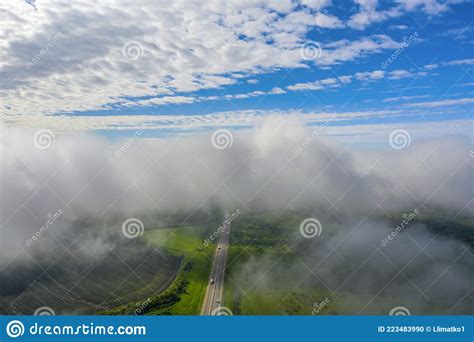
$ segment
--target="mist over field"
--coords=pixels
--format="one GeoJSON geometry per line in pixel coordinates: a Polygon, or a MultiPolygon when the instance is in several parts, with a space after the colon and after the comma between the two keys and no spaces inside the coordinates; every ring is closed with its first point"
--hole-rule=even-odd
{"type": "MultiPolygon", "coordinates": [[[[355,150],[349,145],[344,146],[333,143],[323,136],[317,136],[296,157],[294,152],[312,133],[312,129],[269,118],[253,131],[233,132],[233,145],[225,150],[218,150],[212,146],[209,133],[166,139],[112,141],[92,134],[60,135],[52,148],[43,151],[34,146],[30,130],[7,129],[1,141],[2,165],[2,223],[8,232],[2,252],[2,262],[8,261],[8,256],[17,251],[17,244],[23,245],[28,237],[36,232],[50,215],[59,210],[65,211],[52,226],[51,231],[67,234],[74,230],[74,222],[115,217],[123,218],[158,213],[190,212],[199,208],[208,209],[214,206],[229,210],[239,207],[252,210],[282,210],[286,208],[310,208],[316,211],[338,210],[342,215],[358,214],[363,215],[375,210],[412,210],[416,208],[440,209],[471,215],[470,208],[465,207],[472,195],[470,186],[472,171],[468,140],[463,138],[447,138],[413,143],[408,150],[398,151],[387,148],[375,151],[355,150]],[[28,210],[19,211],[24,205],[28,210]]],[[[35,244],[48,243],[45,238],[35,244]]]]}
{"type": "MultiPolygon", "coordinates": [[[[275,283],[284,283],[291,279],[298,279],[298,288],[294,285],[289,285],[290,289],[303,296],[308,289],[320,288],[323,294],[313,300],[320,302],[324,299],[333,304],[337,303],[337,312],[333,308],[316,312],[323,315],[338,312],[346,314],[364,314],[371,313],[388,314],[391,308],[400,305],[410,308],[412,314],[421,314],[472,313],[469,294],[473,284],[472,275],[474,268],[472,254],[472,247],[464,242],[442,236],[429,230],[425,224],[413,223],[407,233],[398,235],[386,245],[382,245],[382,241],[394,231],[394,225],[382,220],[346,218],[343,224],[347,228],[334,233],[325,230],[330,222],[322,220],[324,233],[316,239],[308,241],[298,240],[295,250],[306,254],[305,258],[301,258],[296,261],[277,262],[275,255],[268,254],[253,258],[239,266],[232,276],[232,282],[239,278],[243,284],[253,284],[242,289],[262,293],[272,293],[275,283]]],[[[279,307],[271,306],[263,308],[266,313],[279,307]]],[[[276,303],[282,303],[287,295],[283,295],[276,303]]],[[[296,302],[295,306],[302,306],[302,302],[296,302]]]]}
{"type": "MultiPolygon", "coordinates": [[[[318,270],[319,280],[313,280],[313,284],[333,289],[346,288],[366,294],[376,294],[394,275],[394,267],[402,268],[426,246],[423,259],[412,263],[404,271],[410,282],[398,273],[386,289],[410,301],[421,301],[412,284],[425,288],[458,256],[463,256],[435,286],[429,287],[426,296],[442,298],[443,303],[452,301],[471,287],[474,268],[470,246],[457,239],[435,235],[422,224],[414,223],[409,236],[401,234],[383,248],[380,243],[396,228],[384,220],[364,219],[372,213],[403,212],[444,212],[454,216],[473,217],[472,209],[467,205],[471,199],[472,160],[469,156],[469,140],[461,138],[447,138],[415,141],[403,151],[386,148],[367,150],[337,143],[322,134],[314,135],[314,128],[276,117],[264,120],[253,130],[229,132],[233,143],[228,148],[220,150],[213,147],[211,134],[206,133],[160,139],[136,139],[114,140],[91,134],[65,134],[57,137],[52,148],[41,150],[34,145],[31,130],[7,128],[2,136],[0,153],[3,157],[1,175],[1,236],[0,265],[13,273],[1,274],[11,285],[2,287],[2,294],[8,294],[18,283],[24,290],[34,278],[30,268],[32,263],[53,260],[57,254],[58,242],[68,245],[77,239],[81,241],[67,251],[80,263],[89,264],[120,243],[122,221],[134,216],[143,221],[146,229],[152,224],[166,226],[169,216],[178,215],[184,222],[195,212],[216,210],[230,212],[238,208],[244,212],[274,211],[275,216],[285,210],[303,210],[319,218],[324,228],[333,221],[341,223],[345,229],[333,232],[328,229],[319,239],[300,242],[299,227],[293,226],[295,239],[309,255],[308,263],[322,263],[318,270]],[[365,267],[358,269],[372,252],[374,245],[384,252],[372,256],[365,267]],[[353,279],[346,281],[356,269],[361,272],[353,279]],[[331,252],[337,246],[338,254],[331,252]]],[[[271,256],[265,256],[241,266],[241,278],[247,279],[266,270],[272,262],[271,256]]],[[[289,274],[307,272],[297,262],[285,269],[273,269],[264,275],[270,283],[289,274]]],[[[126,249],[127,253],[140,253],[140,250],[126,249]]],[[[256,287],[266,283],[263,278],[258,280],[256,287]]],[[[57,272],[75,272],[59,268],[57,272]]]]}

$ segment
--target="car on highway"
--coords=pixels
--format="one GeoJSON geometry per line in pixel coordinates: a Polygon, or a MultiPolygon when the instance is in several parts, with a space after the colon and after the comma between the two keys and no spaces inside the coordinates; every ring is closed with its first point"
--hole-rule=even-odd
{"type": "Polygon", "coordinates": [[[214,279],[212,278],[211,277],[210,282],[211,285],[214,284],[214,279]]]}

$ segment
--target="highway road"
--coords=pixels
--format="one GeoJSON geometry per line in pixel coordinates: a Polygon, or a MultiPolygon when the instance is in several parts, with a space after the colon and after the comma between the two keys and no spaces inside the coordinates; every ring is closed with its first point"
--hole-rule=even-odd
{"type": "Polygon", "coordinates": [[[219,307],[223,305],[222,301],[225,270],[226,260],[228,249],[228,244],[230,232],[230,225],[223,225],[224,229],[222,233],[220,233],[216,241],[216,245],[213,256],[213,262],[209,279],[208,285],[201,310],[201,315],[211,315],[215,314],[219,307]]]}

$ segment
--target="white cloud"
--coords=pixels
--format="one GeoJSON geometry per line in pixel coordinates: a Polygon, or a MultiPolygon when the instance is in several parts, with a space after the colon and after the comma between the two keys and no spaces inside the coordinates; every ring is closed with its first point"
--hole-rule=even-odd
{"type": "MultiPolygon", "coordinates": [[[[378,10],[378,0],[355,0],[355,2],[359,7],[359,11],[350,18],[348,24],[352,28],[360,30],[364,29],[374,23],[382,22],[390,18],[399,17],[405,12],[411,12],[416,10],[420,10],[430,15],[437,15],[449,9],[449,5],[458,1],[454,0],[442,0],[439,2],[436,0],[397,0],[395,5],[385,10],[378,10]]],[[[397,29],[406,29],[405,25],[393,25],[388,28],[397,29]]]]}
{"type": "Polygon", "coordinates": [[[455,60],[448,62],[447,62],[444,64],[450,66],[457,65],[474,65],[474,59],[463,59],[461,60],[455,60]]]}
{"type": "Polygon", "coordinates": [[[470,128],[470,122],[467,120],[450,120],[446,121],[439,121],[427,123],[425,122],[398,123],[379,125],[369,124],[371,125],[341,126],[329,126],[327,129],[327,134],[344,143],[352,143],[355,141],[362,144],[369,144],[372,146],[377,143],[385,142],[387,138],[392,131],[401,127],[409,132],[412,140],[434,138],[438,139],[442,136],[448,135],[469,137],[471,135],[470,128]]]}
{"type": "MultiPolygon", "coordinates": [[[[309,62],[301,59],[300,45],[306,41],[308,31],[315,27],[336,28],[344,25],[339,19],[329,13],[331,2],[322,0],[305,1],[295,11],[296,1],[226,3],[217,1],[203,4],[172,2],[167,6],[151,2],[124,11],[120,2],[76,3],[41,2],[38,11],[30,11],[31,5],[25,8],[9,3],[0,4],[4,17],[0,31],[0,58],[4,67],[0,70],[0,91],[4,121],[28,124],[26,120],[20,120],[18,115],[23,115],[35,124],[35,115],[106,109],[110,110],[125,107],[191,103],[226,99],[242,99],[258,96],[284,94],[286,90],[277,88],[224,96],[199,96],[194,93],[204,89],[214,89],[241,82],[246,78],[248,84],[256,84],[255,75],[274,71],[280,68],[304,68],[309,62]],[[124,55],[123,47],[130,42],[136,44],[137,57],[124,55]],[[30,66],[26,66],[41,50],[47,50],[30,66]]],[[[387,35],[373,35],[355,40],[344,39],[322,44],[322,55],[313,62],[322,68],[355,60],[401,46],[387,35]]],[[[287,86],[287,90],[319,90],[343,86],[355,80],[363,81],[383,79],[383,71],[377,70],[287,86]]],[[[370,20],[388,15],[392,12],[377,12],[377,1],[361,1],[359,7],[372,13],[370,20]]],[[[102,119],[87,118],[83,125],[80,118],[74,123],[81,127],[97,128],[102,119]]],[[[409,71],[394,71],[386,75],[392,79],[409,77],[409,71]]],[[[439,65],[471,65],[473,59],[464,59],[439,65]]],[[[110,126],[114,120],[125,127],[121,118],[103,118],[110,126]]],[[[423,3],[412,8],[424,8],[423,3]]]]}
{"type": "Polygon", "coordinates": [[[385,98],[382,102],[386,103],[388,102],[407,101],[415,99],[426,98],[430,96],[431,95],[416,95],[412,96],[403,96],[397,97],[385,98]]]}
{"type": "MultiPolygon", "coordinates": [[[[168,6],[161,2],[147,2],[138,7],[128,7],[125,11],[120,1],[87,3],[42,1],[37,11],[29,11],[9,3],[0,4],[4,17],[0,31],[0,58],[4,67],[0,70],[0,94],[8,115],[22,113],[41,115],[66,112],[111,109],[118,105],[131,106],[137,97],[137,105],[176,103],[188,103],[202,100],[194,95],[185,95],[204,89],[214,89],[235,83],[237,79],[274,71],[279,68],[294,68],[305,67],[299,48],[312,27],[330,28],[341,27],[340,20],[327,12],[331,1],[304,1],[302,9],[294,10],[296,3],[291,1],[264,1],[260,2],[207,2],[203,4],[179,2],[170,2],[168,6]],[[30,68],[25,67],[57,34],[61,35],[30,68]],[[132,43],[136,50],[123,49],[132,43]],[[126,53],[137,52],[135,56],[126,53]]],[[[343,40],[324,46],[322,57],[314,62],[321,67],[350,61],[397,46],[387,35],[377,35],[353,41],[343,40]]]]}
{"type": "Polygon", "coordinates": [[[440,66],[437,64],[427,64],[429,65],[425,65],[424,68],[430,70],[432,70],[437,68],[440,66]]]}
{"type": "Polygon", "coordinates": [[[320,81],[322,85],[333,85],[337,83],[337,79],[333,78],[326,78],[328,79],[324,79],[320,81]]]}
{"type": "MultiPolygon", "coordinates": [[[[315,81],[311,82],[301,83],[294,84],[287,87],[288,90],[296,91],[305,90],[322,90],[328,87],[333,87],[331,88],[342,86],[351,83],[353,77],[360,82],[374,81],[382,79],[385,77],[385,71],[379,70],[375,70],[370,72],[359,72],[353,75],[348,75],[342,76],[335,78],[329,78],[315,81]]],[[[405,71],[400,70],[389,73],[391,79],[397,79],[406,76],[405,71]]]]}
{"type": "Polygon", "coordinates": [[[345,76],[339,76],[338,78],[340,82],[344,84],[348,84],[351,83],[352,77],[351,75],[347,75],[345,76]]]}
{"type": "Polygon", "coordinates": [[[327,88],[334,88],[342,86],[343,84],[347,84],[351,82],[351,76],[342,76],[337,78],[328,78],[312,82],[302,83],[298,83],[287,87],[288,90],[296,91],[305,90],[321,90],[327,88]]]}
{"type": "MultiPolygon", "coordinates": [[[[446,114],[445,109],[438,111],[434,109],[428,112],[421,111],[417,108],[431,108],[473,103],[474,99],[462,99],[460,100],[449,100],[408,104],[404,104],[402,109],[393,109],[339,112],[321,109],[308,112],[304,112],[300,110],[243,110],[220,112],[202,115],[168,115],[164,114],[142,115],[79,116],[70,116],[66,115],[54,116],[20,115],[5,116],[4,121],[5,126],[16,126],[40,129],[46,127],[55,132],[107,130],[160,130],[165,129],[169,131],[181,132],[206,129],[225,126],[232,127],[252,127],[265,117],[272,116],[292,117],[296,120],[301,120],[309,124],[317,124],[334,122],[347,123],[351,124],[355,120],[375,118],[403,117],[405,119],[422,114],[426,116],[433,115],[446,114]]],[[[249,97],[249,94],[238,94],[233,96],[249,97]]],[[[279,87],[267,94],[280,92],[279,87]]]]}
{"type": "Polygon", "coordinates": [[[431,108],[438,107],[453,106],[470,104],[474,103],[474,98],[460,98],[462,99],[445,100],[426,102],[422,102],[406,104],[406,106],[412,107],[415,108],[431,108]]]}
{"type": "Polygon", "coordinates": [[[385,72],[381,70],[374,70],[376,71],[368,72],[359,72],[355,74],[355,78],[360,81],[378,80],[384,78],[384,76],[385,72]]]}
{"type": "Polygon", "coordinates": [[[273,88],[270,92],[270,94],[285,94],[286,92],[286,91],[278,87],[273,88]]]}
{"type": "MultiPolygon", "coordinates": [[[[255,91],[247,93],[235,94],[228,94],[223,97],[224,98],[229,100],[232,99],[244,99],[258,96],[267,95],[273,95],[284,94],[287,92],[286,91],[278,87],[274,87],[276,88],[273,88],[269,91],[255,91]]],[[[207,100],[207,98],[202,98],[202,100],[207,100]]]]}
{"type": "Polygon", "coordinates": [[[359,6],[359,12],[355,14],[350,18],[348,23],[350,27],[356,29],[361,30],[374,23],[380,22],[389,18],[399,16],[401,13],[398,8],[392,8],[387,10],[381,11],[377,11],[377,0],[354,0],[359,6]]]}
{"type": "Polygon", "coordinates": [[[163,96],[165,97],[149,99],[140,101],[131,101],[123,103],[120,105],[127,106],[136,106],[134,105],[143,106],[159,105],[170,104],[178,104],[191,103],[196,102],[197,98],[190,96],[163,96]]]}
{"type": "Polygon", "coordinates": [[[158,216],[179,212],[192,212],[198,208],[215,208],[217,202],[222,209],[245,206],[254,210],[271,209],[275,211],[287,208],[289,203],[295,208],[313,207],[331,212],[330,207],[335,202],[345,215],[352,213],[359,217],[372,213],[374,207],[402,212],[404,208],[413,208],[421,203],[428,208],[445,208],[458,213],[472,198],[471,189],[465,185],[471,180],[471,166],[466,158],[469,154],[469,140],[464,138],[449,139],[447,133],[466,130],[466,122],[421,123],[380,126],[366,125],[358,127],[305,127],[301,121],[273,116],[262,121],[258,127],[250,131],[232,130],[234,143],[223,154],[211,145],[211,132],[173,139],[149,139],[110,141],[94,134],[67,134],[56,137],[56,143],[47,150],[39,150],[33,142],[34,130],[20,129],[8,129],[0,138],[3,166],[0,178],[2,193],[8,200],[1,203],[1,212],[2,236],[0,252],[0,265],[4,266],[18,255],[19,247],[38,230],[38,222],[48,221],[48,214],[62,207],[65,213],[34,246],[33,253],[36,257],[65,250],[52,248],[50,234],[62,237],[62,241],[72,241],[85,232],[79,223],[99,218],[101,224],[87,226],[87,234],[93,236],[92,241],[108,226],[113,226],[127,217],[138,217],[156,225],[158,216]],[[409,130],[412,144],[401,153],[390,148],[389,133],[397,127],[409,130]],[[358,150],[355,146],[339,145],[326,136],[357,142],[377,141],[382,149],[358,150]],[[295,157],[294,151],[310,138],[313,140],[295,157]],[[318,175],[317,186],[308,187],[308,180],[312,180],[318,175]],[[432,137],[435,133],[435,141],[425,141],[427,135],[432,137]],[[321,134],[314,135],[314,129],[321,134]]]}
{"type": "Polygon", "coordinates": [[[399,79],[413,77],[413,74],[406,70],[396,70],[388,73],[388,78],[391,79],[399,79]]]}
{"type": "Polygon", "coordinates": [[[388,28],[388,29],[393,30],[404,30],[408,29],[408,26],[406,25],[390,25],[388,28]]]}
{"type": "Polygon", "coordinates": [[[442,0],[438,2],[438,0],[395,0],[401,5],[403,9],[409,11],[413,11],[418,8],[431,15],[439,14],[445,11],[449,8],[448,4],[454,1],[449,1],[442,0]]]}
{"type": "Polygon", "coordinates": [[[340,20],[337,17],[319,12],[315,14],[314,18],[316,26],[323,28],[341,28],[344,26],[340,20]]]}
{"type": "Polygon", "coordinates": [[[302,0],[301,3],[301,4],[310,8],[313,10],[320,10],[330,5],[331,4],[331,0],[302,0]]]}
{"type": "MultiPolygon", "coordinates": [[[[396,80],[406,78],[426,75],[427,71],[410,71],[399,69],[401,70],[395,70],[388,73],[382,70],[376,70],[368,72],[358,72],[353,75],[340,76],[336,78],[331,78],[313,81],[314,82],[299,83],[288,86],[287,89],[292,91],[309,90],[322,90],[328,87],[339,87],[351,83],[353,78],[359,81],[364,82],[380,80],[387,77],[392,80],[396,80]]],[[[411,88],[407,88],[404,90],[411,90],[416,88],[412,87],[411,88]]],[[[424,69],[430,69],[425,66],[424,69]]]]}
{"type": "Polygon", "coordinates": [[[400,46],[400,43],[395,42],[389,37],[385,35],[374,35],[372,36],[353,41],[345,40],[341,40],[322,45],[322,52],[320,57],[315,62],[319,65],[326,65],[339,64],[343,62],[351,61],[362,56],[370,54],[379,53],[387,49],[394,49],[400,46]]]}
{"type": "Polygon", "coordinates": [[[319,80],[314,82],[300,83],[288,86],[287,89],[290,90],[294,91],[305,90],[320,90],[324,89],[324,87],[319,80]]]}

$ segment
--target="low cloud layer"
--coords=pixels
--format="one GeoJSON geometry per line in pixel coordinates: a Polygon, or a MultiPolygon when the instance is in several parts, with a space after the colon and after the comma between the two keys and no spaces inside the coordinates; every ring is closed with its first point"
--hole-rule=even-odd
{"type": "Polygon", "coordinates": [[[33,250],[47,248],[51,235],[75,234],[75,226],[107,226],[108,222],[120,222],[131,217],[139,217],[145,221],[153,215],[154,222],[171,213],[189,213],[219,207],[224,209],[239,208],[245,210],[326,209],[348,215],[362,216],[374,211],[413,210],[442,210],[461,215],[470,215],[469,201],[473,198],[470,184],[472,172],[468,139],[439,139],[431,141],[417,141],[402,150],[388,149],[382,151],[358,150],[349,145],[342,146],[327,140],[321,132],[303,126],[299,122],[270,118],[252,131],[231,131],[227,148],[219,149],[214,146],[211,134],[205,134],[167,139],[141,139],[136,132],[129,140],[114,141],[91,134],[56,136],[53,146],[42,150],[35,145],[34,138],[35,131],[9,128],[4,130],[1,142],[2,167],[1,178],[1,240],[0,265],[21,257],[23,249],[33,250]],[[27,241],[39,231],[41,235],[28,247],[27,241]]]}
{"type": "Polygon", "coordinates": [[[373,219],[357,220],[353,218],[347,218],[339,221],[342,227],[335,231],[330,229],[335,223],[322,219],[323,233],[315,239],[299,238],[293,248],[296,252],[303,251],[296,261],[285,262],[273,255],[256,256],[243,263],[234,265],[229,286],[236,284],[235,291],[241,292],[241,301],[246,301],[249,294],[255,301],[255,294],[263,298],[269,293],[278,294],[278,301],[264,304],[259,308],[260,312],[280,312],[285,314],[289,308],[281,304],[292,293],[304,294],[299,296],[294,305],[303,309],[304,314],[311,315],[311,302],[320,302],[327,297],[331,306],[326,310],[321,310],[321,315],[334,314],[377,314],[386,315],[396,306],[406,307],[413,315],[454,314],[472,314],[472,299],[470,292],[474,284],[472,278],[474,266],[469,246],[461,241],[441,235],[432,231],[424,224],[414,222],[404,228],[403,234],[398,234],[386,244],[381,244],[394,230],[397,223],[373,219]]]}

